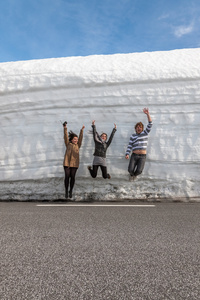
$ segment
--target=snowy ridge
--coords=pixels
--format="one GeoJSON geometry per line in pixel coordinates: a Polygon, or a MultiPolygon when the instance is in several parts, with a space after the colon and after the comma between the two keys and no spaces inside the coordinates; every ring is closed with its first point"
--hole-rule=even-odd
{"type": "Polygon", "coordinates": [[[195,80],[200,78],[200,56],[199,49],[187,49],[183,50],[175,50],[167,52],[166,51],[160,52],[124,54],[90,56],[86,57],[75,57],[51,59],[2,63],[0,64],[1,84],[0,82],[1,92],[12,92],[33,89],[40,89],[60,87],[76,87],[84,85],[99,85],[111,83],[115,85],[121,83],[142,83],[148,81],[159,81],[191,79],[195,80]]]}
{"type": "Polygon", "coordinates": [[[199,130],[200,120],[200,49],[185,49],[165,52],[122,54],[103,56],[76,57],[5,63],[0,64],[0,79],[1,122],[0,137],[3,142],[0,151],[0,199],[43,200],[63,199],[64,195],[63,180],[64,176],[62,165],[64,152],[63,131],[60,121],[68,120],[68,128],[78,133],[83,124],[86,126],[82,147],[80,151],[80,167],[78,171],[75,192],[77,200],[98,199],[102,200],[125,199],[178,199],[182,197],[186,199],[198,199],[200,192],[199,176],[200,144],[199,130]],[[142,113],[143,107],[149,107],[154,124],[149,139],[146,165],[143,174],[133,183],[128,182],[127,162],[124,157],[125,151],[136,122],[141,121],[147,125],[146,115],[142,113]],[[115,122],[118,126],[118,130],[110,147],[107,152],[107,163],[109,172],[112,177],[110,181],[103,180],[100,176],[95,180],[89,177],[87,166],[92,163],[94,147],[92,136],[89,132],[92,119],[96,119],[97,131],[110,133],[115,122]]]}

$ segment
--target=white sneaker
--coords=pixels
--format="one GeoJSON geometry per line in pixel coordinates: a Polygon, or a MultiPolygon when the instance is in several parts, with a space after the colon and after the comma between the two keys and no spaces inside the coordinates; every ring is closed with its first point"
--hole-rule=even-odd
{"type": "Polygon", "coordinates": [[[132,177],[130,174],[129,179],[129,181],[134,181],[136,178],[137,177],[133,175],[132,177]]]}

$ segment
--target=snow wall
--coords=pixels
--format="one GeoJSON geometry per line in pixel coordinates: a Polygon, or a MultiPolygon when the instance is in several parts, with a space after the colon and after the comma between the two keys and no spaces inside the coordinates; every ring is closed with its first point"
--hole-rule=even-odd
{"type": "Polygon", "coordinates": [[[184,49],[165,52],[159,52],[90,56],[1,63],[0,68],[0,80],[1,118],[0,137],[1,141],[0,156],[0,200],[64,200],[64,174],[62,165],[65,149],[63,138],[63,128],[60,121],[68,121],[68,129],[78,133],[83,124],[85,125],[83,144],[80,150],[80,165],[74,190],[75,200],[110,200],[141,199],[158,201],[171,200],[199,201],[200,189],[199,169],[200,161],[200,139],[199,135],[200,119],[200,49],[184,49]],[[149,108],[153,121],[153,126],[149,138],[146,164],[142,174],[135,182],[130,182],[127,170],[128,162],[125,158],[125,151],[136,122],[141,121],[146,125],[147,117],[142,111],[144,106],[149,108]],[[93,137],[90,133],[92,119],[96,120],[97,131],[110,133],[115,122],[117,126],[117,131],[113,141],[107,152],[107,160],[108,170],[112,177],[109,181],[102,178],[100,170],[97,178],[93,179],[89,177],[87,166],[92,164],[94,147],[93,137]]]}

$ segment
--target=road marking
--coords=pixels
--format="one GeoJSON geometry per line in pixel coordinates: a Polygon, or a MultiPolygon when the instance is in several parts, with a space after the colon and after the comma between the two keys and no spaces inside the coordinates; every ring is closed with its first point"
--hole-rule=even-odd
{"type": "Polygon", "coordinates": [[[143,207],[155,207],[155,205],[150,205],[144,204],[146,205],[141,204],[141,205],[132,204],[128,205],[124,204],[39,204],[35,206],[42,207],[69,207],[67,206],[74,207],[143,207]]]}

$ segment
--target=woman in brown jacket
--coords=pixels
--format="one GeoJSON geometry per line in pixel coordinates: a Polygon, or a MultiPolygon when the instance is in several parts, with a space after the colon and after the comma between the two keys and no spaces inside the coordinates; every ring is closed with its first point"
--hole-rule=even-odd
{"type": "Polygon", "coordinates": [[[79,148],[81,147],[83,135],[83,131],[85,127],[84,125],[80,131],[79,137],[74,133],[71,130],[69,133],[69,137],[68,134],[66,125],[65,123],[63,124],[64,130],[64,139],[66,147],[66,150],[63,163],[65,174],[65,198],[68,198],[68,190],[69,184],[70,184],[69,196],[69,198],[72,198],[72,193],[75,182],[75,177],[77,170],[79,166],[79,148]],[[69,179],[70,181],[70,183],[69,183],[69,179]]]}

